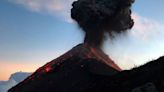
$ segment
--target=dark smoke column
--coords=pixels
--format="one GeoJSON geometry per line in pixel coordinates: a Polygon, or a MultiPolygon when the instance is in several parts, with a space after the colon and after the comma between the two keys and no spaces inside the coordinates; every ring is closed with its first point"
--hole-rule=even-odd
{"type": "Polygon", "coordinates": [[[72,5],[73,7],[71,10],[71,17],[75,20],[76,20],[79,25],[85,32],[86,33],[84,43],[100,48],[102,44],[104,37],[104,33],[108,33],[111,37],[113,33],[119,33],[126,32],[127,30],[132,28],[134,23],[132,18],[131,17],[131,6],[134,1],[135,0],[77,0],[79,1],[75,1],[72,5]]]}

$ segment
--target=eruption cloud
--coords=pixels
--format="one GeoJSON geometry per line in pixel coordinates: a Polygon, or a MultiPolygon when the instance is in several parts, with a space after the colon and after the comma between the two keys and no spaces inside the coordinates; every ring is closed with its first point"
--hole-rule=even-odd
{"type": "Polygon", "coordinates": [[[133,20],[131,17],[131,7],[134,2],[134,0],[80,0],[73,2],[72,6],[74,7],[71,10],[71,15],[72,19],[74,19],[84,31],[86,35],[85,36],[84,44],[85,43],[99,48],[102,45],[104,37],[104,33],[107,33],[111,36],[109,37],[113,37],[113,33],[118,33],[126,32],[127,30],[132,28],[134,24],[133,20]]]}

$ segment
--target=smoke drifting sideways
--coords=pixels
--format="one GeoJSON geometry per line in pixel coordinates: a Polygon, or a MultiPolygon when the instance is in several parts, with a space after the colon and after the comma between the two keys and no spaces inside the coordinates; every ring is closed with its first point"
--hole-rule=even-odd
{"type": "Polygon", "coordinates": [[[84,43],[86,43],[88,44],[96,47],[99,48],[101,47],[104,39],[104,34],[107,33],[113,38],[115,36],[111,35],[114,33],[119,34],[123,32],[126,32],[127,30],[132,28],[134,24],[133,20],[131,17],[131,7],[134,2],[134,0],[79,0],[72,3],[71,15],[72,19],[74,19],[84,31],[85,32],[85,36],[84,43]]]}

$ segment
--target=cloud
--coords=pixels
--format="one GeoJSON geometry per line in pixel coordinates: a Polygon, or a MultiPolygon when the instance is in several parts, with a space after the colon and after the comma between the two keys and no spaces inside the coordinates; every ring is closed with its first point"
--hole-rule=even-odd
{"type": "Polygon", "coordinates": [[[121,68],[125,69],[129,69],[135,66],[138,66],[143,64],[153,59],[155,59],[163,55],[164,55],[164,24],[161,23],[152,19],[151,19],[144,17],[143,17],[136,13],[133,13],[132,15],[134,19],[135,24],[132,30],[129,30],[127,34],[123,34],[119,36],[113,40],[107,39],[109,40],[105,41],[104,50],[121,68]]]}
{"type": "Polygon", "coordinates": [[[4,81],[0,81],[0,92],[8,92],[6,91],[17,84],[17,82],[16,81],[11,79],[12,80],[4,81]]]}
{"type": "Polygon", "coordinates": [[[26,78],[32,74],[30,73],[22,72],[19,72],[12,74],[8,81],[0,81],[0,92],[7,92],[7,90],[16,85],[20,82],[24,80],[26,78]]]}
{"type": "Polygon", "coordinates": [[[72,22],[72,20],[70,16],[70,10],[72,6],[71,6],[73,1],[76,1],[74,0],[8,0],[11,2],[16,4],[21,5],[32,11],[36,12],[45,13],[45,12],[50,14],[53,15],[54,15],[61,18],[61,19],[65,18],[63,19],[68,22],[72,22]]]}
{"type": "Polygon", "coordinates": [[[154,20],[146,18],[147,17],[143,17],[137,14],[138,13],[133,13],[132,16],[134,18],[135,24],[133,28],[133,32],[132,30],[131,33],[132,35],[143,39],[144,40],[151,40],[151,38],[161,35],[164,35],[164,24],[162,24],[154,20]]]}

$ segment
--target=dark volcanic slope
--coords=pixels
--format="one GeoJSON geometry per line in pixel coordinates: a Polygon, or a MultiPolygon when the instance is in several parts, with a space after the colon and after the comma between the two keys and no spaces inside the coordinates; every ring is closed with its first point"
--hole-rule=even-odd
{"type": "Polygon", "coordinates": [[[91,88],[90,87],[90,92],[94,92],[95,88],[99,88],[97,90],[101,89],[101,91],[95,91],[98,92],[132,92],[164,92],[164,56],[156,60],[150,62],[140,67],[129,70],[123,71],[111,77],[107,76],[99,76],[101,81],[91,88]]]}
{"type": "Polygon", "coordinates": [[[85,91],[94,85],[99,81],[99,77],[94,76],[97,75],[105,75],[110,76],[115,74],[122,70],[110,59],[100,50],[89,46],[86,44],[82,44],[75,47],[71,50],[65,54],[58,58],[48,63],[42,67],[40,68],[33,74],[22,82],[16,86],[9,90],[9,92],[87,92],[85,91]]]}
{"type": "Polygon", "coordinates": [[[124,71],[116,76],[115,78],[119,81],[122,81],[122,83],[118,83],[125,88],[127,89],[125,90],[129,90],[128,88],[134,89],[135,87],[136,89],[136,90],[140,88],[141,89],[146,85],[146,86],[150,86],[146,84],[152,84],[156,87],[156,90],[158,91],[150,91],[150,88],[148,92],[164,92],[164,56],[156,60],[154,60],[140,67],[132,69],[133,70],[128,71],[124,71]],[[121,80],[118,80],[119,79],[121,80]]]}

